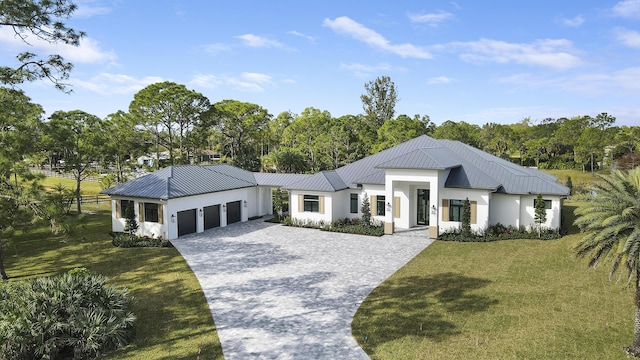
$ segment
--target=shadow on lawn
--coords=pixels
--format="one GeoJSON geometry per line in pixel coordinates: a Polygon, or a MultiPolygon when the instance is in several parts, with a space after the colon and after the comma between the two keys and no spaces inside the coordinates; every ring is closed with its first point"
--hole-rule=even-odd
{"type": "Polygon", "coordinates": [[[491,281],[486,279],[476,278],[450,272],[421,277],[417,276],[406,277],[393,281],[386,281],[372,292],[359,309],[352,324],[353,335],[368,354],[375,353],[377,348],[387,343],[407,337],[426,338],[437,341],[444,341],[450,336],[460,333],[457,324],[448,320],[447,312],[462,312],[473,313],[487,310],[491,306],[497,304],[498,300],[473,291],[487,286],[491,281]]]}

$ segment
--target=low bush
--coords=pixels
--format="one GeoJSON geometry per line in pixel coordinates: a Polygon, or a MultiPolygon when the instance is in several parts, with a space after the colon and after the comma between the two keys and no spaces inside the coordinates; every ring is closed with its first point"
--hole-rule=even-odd
{"type": "Polygon", "coordinates": [[[554,229],[543,229],[539,237],[537,230],[536,232],[523,226],[518,227],[508,226],[499,223],[488,227],[485,231],[472,231],[470,235],[463,235],[461,230],[459,228],[449,229],[439,236],[439,240],[448,241],[471,242],[486,242],[502,240],[529,239],[551,240],[560,238],[561,236],[560,232],[554,229]]]}
{"type": "Polygon", "coordinates": [[[167,240],[162,238],[155,238],[147,236],[131,236],[125,233],[111,233],[112,238],[112,242],[114,246],[123,248],[142,247],[171,247],[171,243],[167,240]]]}
{"type": "Polygon", "coordinates": [[[117,289],[106,285],[106,277],[91,274],[81,269],[57,276],[36,278],[23,281],[8,282],[0,284],[0,336],[3,340],[0,352],[0,359],[93,359],[99,357],[112,350],[126,345],[132,337],[135,317],[129,310],[133,300],[126,289],[117,289]]]}
{"type": "Polygon", "coordinates": [[[360,219],[350,219],[348,218],[337,220],[331,223],[328,223],[324,221],[313,221],[297,219],[289,217],[285,217],[281,222],[283,225],[288,226],[310,228],[319,229],[325,231],[335,232],[356,234],[374,236],[380,236],[384,235],[384,229],[382,225],[378,223],[370,224],[366,224],[360,219]]]}

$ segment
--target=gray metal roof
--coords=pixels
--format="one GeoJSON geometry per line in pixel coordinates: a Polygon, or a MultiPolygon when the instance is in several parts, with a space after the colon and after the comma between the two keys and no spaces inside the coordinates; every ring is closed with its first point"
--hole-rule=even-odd
{"type": "Polygon", "coordinates": [[[359,184],[384,184],[384,171],[379,169],[395,168],[400,169],[451,169],[444,187],[455,188],[467,188],[482,189],[515,194],[530,194],[569,195],[569,188],[556,183],[556,178],[538,170],[526,168],[497,157],[460,142],[448,140],[437,140],[424,135],[337,169],[336,173],[340,175],[344,182],[351,187],[355,187],[359,184]]]}
{"type": "Polygon", "coordinates": [[[295,174],[273,173],[254,173],[255,179],[258,184],[259,185],[277,187],[285,187],[291,184],[308,178],[314,175],[309,174],[295,174]]]}
{"type": "Polygon", "coordinates": [[[285,186],[286,189],[317,191],[337,191],[349,188],[335,170],[323,171],[300,181],[285,186]]]}
{"type": "Polygon", "coordinates": [[[249,187],[257,185],[253,173],[224,164],[203,166],[193,165],[171,166],[130,181],[102,191],[103,194],[133,197],[164,199],[168,199],[249,187]]]}
{"type": "Polygon", "coordinates": [[[438,148],[423,148],[414,150],[395,158],[377,165],[376,168],[391,169],[429,169],[442,170],[460,166],[462,163],[458,156],[446,148],[440,147],[438,148]]]}

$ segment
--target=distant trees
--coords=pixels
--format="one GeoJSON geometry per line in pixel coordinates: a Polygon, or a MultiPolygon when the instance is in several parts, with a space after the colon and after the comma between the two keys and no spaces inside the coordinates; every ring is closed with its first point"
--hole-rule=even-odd
{"type": "Polygon", "coordinates": [[[73,174],[76,181],[76,187],[75,191],[77,208],[77,212],[81,214],[81,182],[90,174],[92,163],[100,158],[103,154],[102,146],[105,142],[99,130],[101,119],[96,116],[80,110],[66,111],[57,111],[52,114],[45,128],[46,138],[46,144],[60,156],[63,160],[63,168],[73,174]]]}

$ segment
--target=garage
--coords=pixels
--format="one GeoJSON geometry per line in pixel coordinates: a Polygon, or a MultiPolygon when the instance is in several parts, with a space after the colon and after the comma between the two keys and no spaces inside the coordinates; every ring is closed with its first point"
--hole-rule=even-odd
{"type": "Polygon", "coordinates": [[[197,228],[196,225],[196,209],[191,209],[189,210],[181,211],[177,212],[178,232],[178,236],[182,236],[188,234],[195,233],[197,228]]]}
{"type": "Polygon", "coordinates": [[[227,224],[231,224],[233,223],[240,222],[241,220],[241,201],[236,201],[232,202],[228,202],[226,205],[227,211],[227,224]]]}
{"type": "Polygon", "coordinates": [[[204,216],[204,230],[211,229],[211,228],[220,227],[220,204],[216,205],[208,206],[203,208],[204,216]]]}

